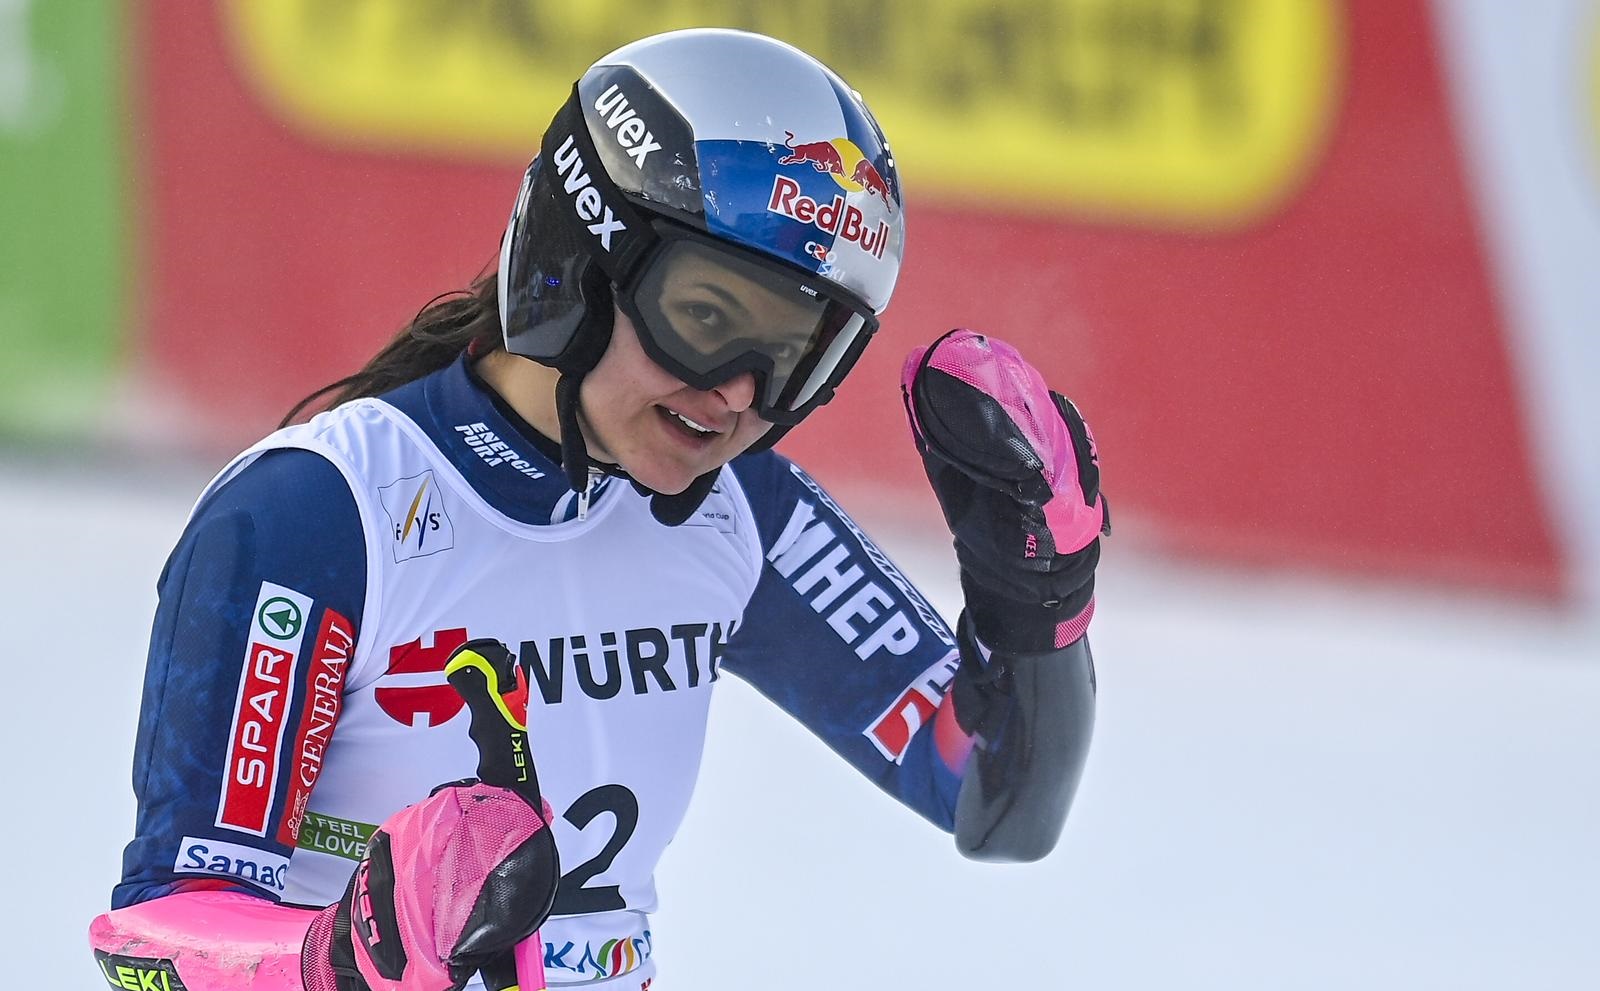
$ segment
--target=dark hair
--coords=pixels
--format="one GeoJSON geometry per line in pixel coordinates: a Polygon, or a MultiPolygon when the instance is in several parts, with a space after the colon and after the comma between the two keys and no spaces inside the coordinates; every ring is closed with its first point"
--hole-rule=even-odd
{"type": "Polygon", "coordinates": [[[278,427],[287,426],[311,406],[324,411],[356,398],[379,395],[449,365],[465,350],[479,356],[503,346],[498,307],[497,272],[493,269],[479,277],[466,290],[458,290],[436,296],[358,371],[333,382],[302,398],[285,416],[278,427]],[[321,403],[317,402],[332,392],[332,397],[321,403]]]}

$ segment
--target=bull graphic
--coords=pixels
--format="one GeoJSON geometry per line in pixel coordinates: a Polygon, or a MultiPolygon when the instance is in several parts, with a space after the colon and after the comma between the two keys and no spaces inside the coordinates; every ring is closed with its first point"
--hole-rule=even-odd
{"type": "Polygon", "coordinates": [[[790,154],[781,157],[778,162],[785,165],[809,162],[817,172],[835,174],[843,177],[845,173],[844,164],[837,148],[830,141],[818,141],[795,145],[793,132],[786,130],[787,138],[785,144],[790,150],[790,154]]]}

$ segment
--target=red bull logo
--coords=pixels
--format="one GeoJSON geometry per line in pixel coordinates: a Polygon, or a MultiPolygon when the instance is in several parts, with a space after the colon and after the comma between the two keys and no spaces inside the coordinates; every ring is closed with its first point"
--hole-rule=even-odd
{"type": "Polygon", "coordinates": [[[788,153],[779,158],[779,164],[790,165],[808,163],[818,172],[830,174],[840,187],[850,192],[865,191],[880,198],[891,212],[896,208],[888,183],[876,167],[853,142],[844,138],[794,144],[795,134],[786,130],[787,139],[785,143],[788,153]]]}
{"type": "Polygon", "coordinates": [[[784,175],[777,175],[775,179],[767,210],[813,226],[819,230],[836,236],[837,240],[859,244],[862,251],[877,258],[883,257],[889,234],[889,225],[881,220],[873,227],[867,227],[863,213],[858,207],[846,203],[844,194],[836,194],[830,203],[823,203],[803,193],[798,182],[784,175]]]}

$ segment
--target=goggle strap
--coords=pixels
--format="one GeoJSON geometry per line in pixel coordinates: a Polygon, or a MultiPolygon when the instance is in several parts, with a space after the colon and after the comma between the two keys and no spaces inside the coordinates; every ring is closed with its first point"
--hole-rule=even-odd
{"type": "Polygon", "coordinates": [[[623,285],[641,260],[660,239],[643,215],[634,209],[607,175],[584,118],[577,84],[552,121],[541,143],[542,162],[539,179],[557,201],[567,208],[556,210],[558,221],[578,235],[588,254],[614,284],[623,285]],[[590,209],[588,218],[580,210],[580,197],[591,187],[598,195],[599,210],[590,209]]]}

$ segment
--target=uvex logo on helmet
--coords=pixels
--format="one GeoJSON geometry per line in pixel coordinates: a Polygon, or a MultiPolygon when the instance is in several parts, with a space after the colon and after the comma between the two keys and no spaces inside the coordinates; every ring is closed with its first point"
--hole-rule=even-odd
{"type": "Polygon", "coordinates": [[[653,133],[622,92],[618,84],[613,83],[594,101],[593,108],[601,114],[601,120],[614,135],[618,143],[641,171],[649,153],[662,147],[656,140],[653,133]]]}
{"type": "Polygon", "coordinates": [[[625,223],[616,219],[611,208],[603,202],[600,192],[595,187],[572,134],[568,135],[552,157],[558,175],[562,177],[564,190],[572,199],[574,209],[581,220],[587,222],[587,230],[599,239],[601,247],[608,252],[612,249],[611,236],[626,229],[625,223]]]}

